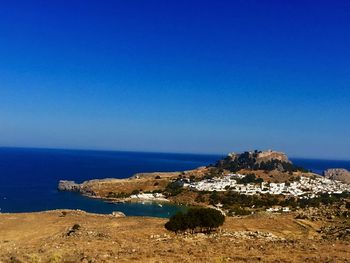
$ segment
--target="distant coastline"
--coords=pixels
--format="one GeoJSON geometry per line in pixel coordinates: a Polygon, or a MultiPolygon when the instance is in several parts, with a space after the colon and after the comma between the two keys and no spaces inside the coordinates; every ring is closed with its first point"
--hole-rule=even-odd
{"type": "MultiPolygon", "coordinates": [[[[120,210],[129,215],[150,215],[166,217],[177,211],[166,205],[161,208],[157,206],[145,206],[141,207],[137,204],[121,204],[112,205],[96,199],[90,199],[75,193],[57,192],[57,184],[59,180],[64,179],[81,182],[93,179],[113,178],[123,178],[130,177],[138,172],[177,171],[188,170],[214,163],[223,156],[207,155],[165,154],[128,152],[69,150],[15,148],[1,147],[0,153],[0,207],[2,212],[25,212],[40,211],[65,208],[85,210],[89,212],[110,214],[113,210],[120,210]]],[[[325,160],[299,159],[291,159],[297,164],[303,166],[303,162],[307,163],[306,168],[314,170],[336,166],[341,162],[341,167],[350,169],[350,162],[325,160]]]]}
{"type": "MultiPolygon", "coordinates": [[[[232,153],[222,159],[217,161],[215,165],[209,165],[190,170],[174,172],[139,173],[124,179],[108,178],[100,180],[90,180],[79,184],[72,181],[61,180],[57,188],[61,191],[69,191],[78,192],[85,196],[99,199],[114,203],[151,201],[156,202],[168,202],[176,204],[195,206],[222,206],[221,201],[212,202],[213,195],[217,191],[229,194],[248,195],[258,195],[257,199],[269,199],[267,209],[272,209],[271,202],[280,204],[293,202],[293,206],[297,206],[301,199],[312,200],[323,194],[343,194],[348,195],[350,191],[349,180],[343,182],[333,181],[302,167],[294,165],[284,153],[269,150],[264,152],[260,151],[246,152],[239,154],[232,153]],[[276,197],[282,201],[276,203],[276,197]]],[[[226,214],[232,208],[226,206],[226,214]]],[[[284,208],[289,211],[290,207],[284,208]]],[[[256,212],[262,209],[250,212],[256,212]]],[[[258,200],[255,202],[263,202],[258,200]]]]}

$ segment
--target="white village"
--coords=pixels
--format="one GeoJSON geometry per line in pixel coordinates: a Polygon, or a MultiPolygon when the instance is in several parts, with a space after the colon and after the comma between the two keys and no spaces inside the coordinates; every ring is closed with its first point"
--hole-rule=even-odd
{"type": "Polygon", "coordinates": [[[243,184],[236,182],[245,177],[245,175],[239,174],[229,174],[222,177],[215,177],[211,179],[206,179],[196,182],[188,182],[184,183],[184,187],[187,187],[192,190],[199,191],[228,191],[228,190],[242,194],[248,195],[263,194],[282,195],[308,199],[316,197],[322,193],[335,194],[339,194],[350,191],[350,185],[338,181],[332,180],[319,176],[313,178],[309,177],[300,176],[298,180],[296,181],[284,183],[273,183],[267,182],[243,184]]]}

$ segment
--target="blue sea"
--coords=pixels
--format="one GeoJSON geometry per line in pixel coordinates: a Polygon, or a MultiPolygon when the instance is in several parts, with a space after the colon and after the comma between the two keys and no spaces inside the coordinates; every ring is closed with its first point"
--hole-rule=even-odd
{"type": "MultiPolygon", "coordinates": [[[[106,151],[62,150],[17,148],[0,148],[0,212],[27,212],[57,209],[81,209],[89,212],[110,214],[114,211],[121,211],[130,216],[145,216],[168,217],[180,210],[184,210],[184,207],[173,205],[165,205],[161,207],[156,204],[127,203],[121,204],[112,204],[82,196],[77,193],[57,191],[58,181],[62,179],[80,182],[87,180],[99,178],[125,178],[139,172],[172,171],[182,171],[214,163],[224,156],[212,155],[179,154],[106,151]]],[[[328,168],[345,168],[350,169],[350,161],[313,160],[309,159],[291,159],[296,164],[318,173],[328,168]]]]}
{"type": "Polygon", "coordinates": [[[130,216],[145,216],[168,217],[185,207],[164,204],[162,208],[158,204],[152,203],[145,204],[135,203],[111,204],[98,200],[85,197],[77,193],[67,192],[61,192],[57,190],[58,181],[62,179],[67,180],[73,180],[79,183],[90,179],[107,178],[125,178],[139,172],[172,171],[183,171],[212,163],[220,157],[213,155],[175,154],[105,151],[62,150],[17,148],[0,148],[0,212],[27,212],[57,209],[79,209],[90,212],[110,214],[114,211],[121,211],[130,216]]]}

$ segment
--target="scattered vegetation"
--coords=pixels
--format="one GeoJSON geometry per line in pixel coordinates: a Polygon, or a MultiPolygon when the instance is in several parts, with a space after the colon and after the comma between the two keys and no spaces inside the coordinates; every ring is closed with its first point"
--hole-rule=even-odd
{"type": "Polygon", "coordinates": [[[271,171],[277,169],[287,172],[296,172],[298,171],[307,173],[309,171],[301,167],[293,165],[292,163],[284,162],[274,159],[276,160],[271,160],[267,162],[263,162],[256,166],[254,170],[260,170],[271,171]]]}
{"type": "Polygon", "coordinates": [[[183,185],[181,181],[177,180],[173,182],[171,182],[165,187],[164,194],[168,196],[175,196],[179,194],[183,191],[183,185]]]}
{"type": "Polygon", "coordinates": [[[189,230],[193,233],[195,232],[208,233],[216,229],[223,224],[225,220],[225,216],[219,211],[214,209],[208,208],[191,208],[185,213],[180,212],[170,218],[170,220],[165,224],[165,228],[170,231],[177,232],[175,233],[182,232],[189,230]]]}
{"type": "MultiPolygon", "coordinates": [[[[334,194],[322,194],[318,197],[306,199],[303,198],[287,197],[279,195],[264,194],[258,195],[245,195],[230,191],[224,192],[219,192],[213,191],[209,196],[210,204],[214,205],[218,204],[222,204],[224,209],[236,209],[237,207],[246,208],[252,208],[256,209],[261,208],[267,208],[275,206],[287,206],[293,208],[319,207],[321,205],[331,205],[336,203],[344,199],[350,197],[350,193],[334,194]]],[[[203,195],[201,198],[205,198],[203,195]]]]}
{"type": "Polygon", "coordinates": [[[204,193],[203,195],[202,192],[198,192],[196,199],[195,197],[195,202],[200,203],[204,203],[206,201],[204,193]]]}
{"type": "Polygon", "coordinates": [[[336,203],[344,199],[344,198],[348,198],[350,197],[350,193],[332,194],[328,194],[324,193],[326,194],[322,194],[318,197],[313,198],[309,199],[298,199],[296,202],[298,203],[295,205],[301,208],[310,207],[318,207],[322,204],[323,205],[331,205],[336,203]]]}
{"type": "Polygon", "coordinates": [[[118,193],[113,192],[109,192],[106,197],[109,198],[125,198],[130,197],[130,194],[124,192],[118,193]]]}
{"type": "Polygon", "coordinates": [[[262,195],[245,195],[230,191],[222,193],[217,193],[219,192],[213,191],[209,198],[210,199],[210,203],[213,205],[220,203],[225,207],[223,208],[230,208],[234,206],[247,207],[269,207],[280,204],[279,203],[279,198],[276,196],[268,194],[262,195]]]}
{"type": "Polygon", "coordinates": [[[203,179],[210,179],[221,176],[221,175],[223,171],[223,169],[219,168],[211,167],[208,171],[203,177],[203,179]]]}
{"type": "Polygon", "coordinates": [[[189,177],[190,181],[193,181],[191,182],[195,181],[196,177],[193,175],[192,175],[189,177]]]}
{"type": "Polygon", "coordinates": [[[237,179],[237,183],[242,184],[247,184],[251,183],[258,184],[263,182],[264,180],[261,178],[256,178],[256,175],[253,173],[249,173],[251,174],[248,174],[244,177],[240,179],[237,179]]]}
{"type": "Polygon", "coordinates": [[[140,194],[140,190],[133,190],[131,193],[131,195],[136,195],[140,194]]]}

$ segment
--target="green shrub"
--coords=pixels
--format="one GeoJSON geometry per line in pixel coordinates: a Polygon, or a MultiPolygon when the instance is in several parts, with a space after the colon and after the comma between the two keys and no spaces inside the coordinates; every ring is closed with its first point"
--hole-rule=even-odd
{"type": "Polygon", "coordinates": [[[210,204],[212,205],[216,205],[216,204],[220,203],[221,200],[219,195],[217,191],[215,189],[211,194],[209,198],[210,200],[210,204]]]}
{"type": "Polygon", "coordinates": [[[109,192],[106,197],[109,198],[126,198],[130,196],[131,195],[124,192],[118,193],[113,192],[109,192]]]}
{"type": "Polygon", "coordinates": [[[195,202],[201,203],[205,202],[205,198],[204,198],[203,194],[199,193],[195,199],[195,202]]]}
{"type": "Polygon", "coordinates": [[[210,232],[220,226],[224,223],[225,217],[221,212],[215,209],[207,208],[191,208],[185,213],[180,212],[170,218],[168,222],[165,224],[165,228],[170,231],[177,232],[175,233],[188,230],[191,230],[191,232],[210,232]]]}
{"type": "Polygon", "coordinates": [[[255,184],[262,183],[264,180],[261,178],[256,178],[256,175],[253,173],[249,173],[251,174],[248,174],[244,177],[240,179],[239,179],[236,181],[240,184],[244,184],[255,183],[255,184]]]}
{"type": "Polygon", "coordinates": [[[182,183],[179,181],[173,181],[175,182],[170,182],[166,187],[164,191],[168,196],[175,196],[179,194],[183,191],[182,183]]]}

